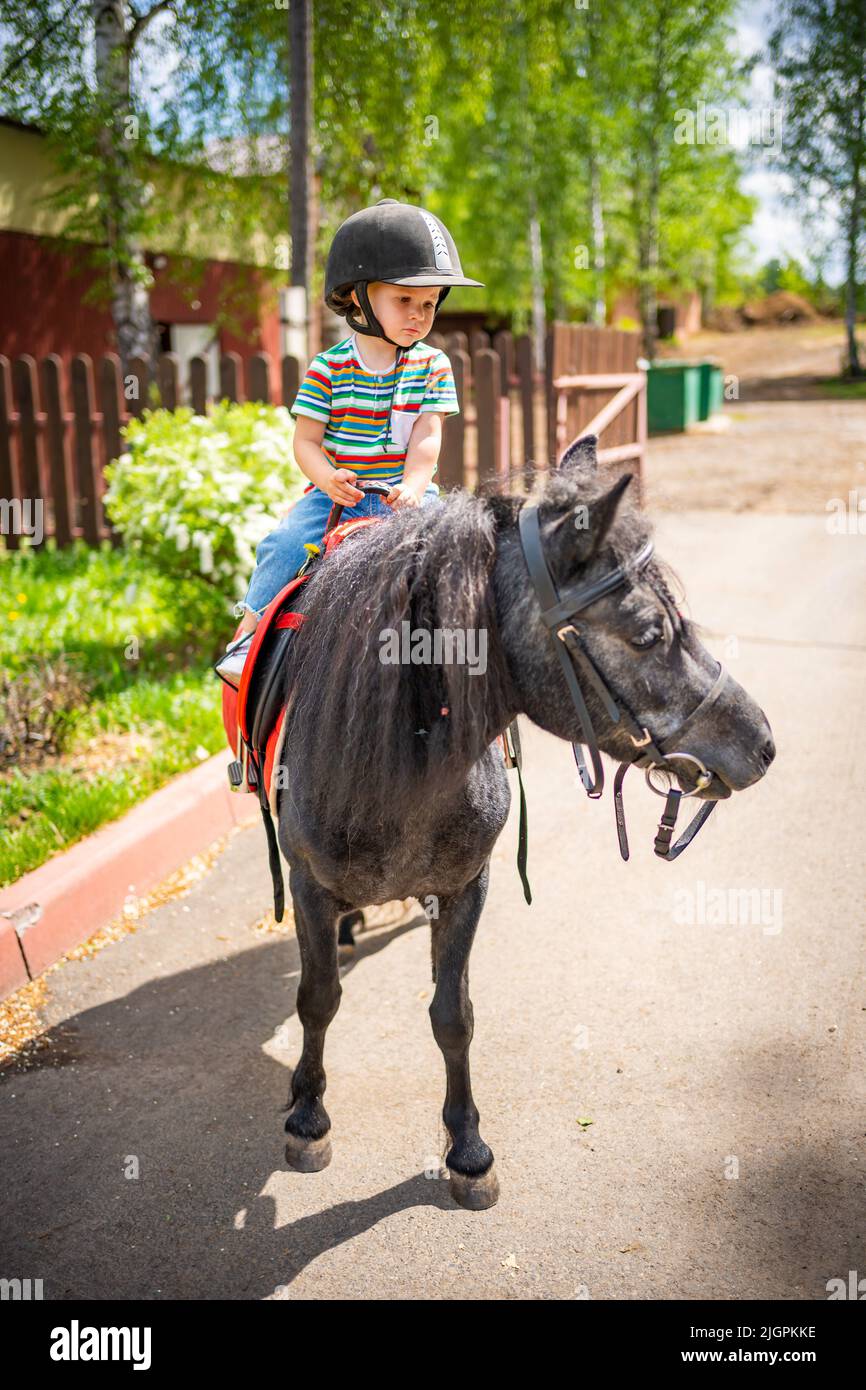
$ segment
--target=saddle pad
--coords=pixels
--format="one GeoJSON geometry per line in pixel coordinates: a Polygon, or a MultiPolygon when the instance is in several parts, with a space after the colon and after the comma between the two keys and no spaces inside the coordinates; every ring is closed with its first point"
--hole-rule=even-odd
{"type": "MultiPolygon", "coordinates": [[[[265,655],[277,632],[286,629],[299,629],[306,615],[285,610],[285,606],[291,596],[309,577],[309,572],[291,580],[274,598],[263,613],[253,635],[238,689],[223,681],[222,716],[228,744],[235,756],[241,758],[241,737],[249,742],[252,738],[256,719],[255,713],[250,707],[250,693],[258,682],[258,663],[260,656],[265,655]]],[[[275,715],[275,722],[265,735],[264,778],[272,810],[276,813],[275,763],[282,747],[285,709],[275,715]]],[[[385,518],[371,517],[351,519],[333,528],[324,538],[324,554],[329,553],[351,533],[385,518]]],[[[255,730],[260,744],[265,730],[255,730]]],[[[255,791],[246,780],[242,790],[255,791]]],[[[240,623],[233,639],[238,639],[240,623]]]]}
{"type": "MultiPolygon", "coordinates": [[[[280,591],[266,608],[254,632],[237,691],[237,726],[245,738],[249,739],[251,735],[251,727],[248,719],[247,700],[258,657],[277,621],[277,617],[283,605],[292,593],[299,589],[310,575],[306,574],[295,578],[280,591]]],[[[236,746],[236,738],[230,742],[236,746]]]]}

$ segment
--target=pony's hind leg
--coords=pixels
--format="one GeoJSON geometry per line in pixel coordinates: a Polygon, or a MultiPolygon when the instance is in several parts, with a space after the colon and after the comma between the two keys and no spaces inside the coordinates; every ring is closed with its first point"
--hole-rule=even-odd
{"type": "Polygon", "coordinates": [[[337,900],[306,871],[293,868],[289,877],[301,962],[301,977],[297,995],[297,1009],[303,1028],[303,1053],[293,1075],[285,1129],[287,1134],[286,1159],[290,1167],[301,1172],[320,1171],[331,1161],[330,1121],[321,1099],[326,1086],[323,1056],[326,1031],[337,1011],[341,995],[337,954],[337,921],[341,911],[337,900]]]}
{"type": "Polygon", "coordinates": [[[438,900],[438,915],[432,922],[432,947],[436,987],[429,1011],[435,1039],[444,1055],[447,1082],[443,1118],[452,1143],[445,1160],[449,1170],[451,1194],[459,1205],[474,1210],[486,1209],[496,1203],[499,1193],[492,1152],[481,1138],[478,1127],[479,1115],[472,1096],[469,1067],[469,1048],[473,1034],[473,1010],[468,991],[468,963],[476,926],[486,897],[489,874],[489,859],[477,877],[458,895],[438,900]]]}
{"type": "Polygon", "coordinates": [[[365,918],[363,910],[358,909],[350,911],[339,919],[338,938],[339,957],[341,961],[348,961],[354,957],[355,943],[354,930],[363,931],[365,924],[365,918]]]}

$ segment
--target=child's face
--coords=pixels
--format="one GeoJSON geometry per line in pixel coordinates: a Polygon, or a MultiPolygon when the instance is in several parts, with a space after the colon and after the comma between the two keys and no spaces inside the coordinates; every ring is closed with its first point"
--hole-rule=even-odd
{"type": "MultiPolygon", "coordinates": [[[[390,339],[405,347],[423,339],[431,329],[441,288],[437,286],[429,287],[404,286],[383,282],[371,282],[367,287],[371,306],[384,331],[390,339]]],[[[358,303],[356,294],[353,290],[352,295],[354,302],[358,303]]]]}

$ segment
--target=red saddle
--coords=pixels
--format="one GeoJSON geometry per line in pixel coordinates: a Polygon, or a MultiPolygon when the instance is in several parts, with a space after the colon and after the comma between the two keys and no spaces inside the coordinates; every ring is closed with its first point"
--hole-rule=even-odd
{"type": "MultiPolygon", "coordinates": [[[[254,633],[238,687],[223,679],[222,717],[228,743],[237,760],[229,766],[229,780],[233,790],[258,792],[264,809],[270,808],[276,814],[276,788],[273,784],[276,756],[281,747],[285,710],[280,688],[283,659],[292,633],[301,627],[306,615],[291,610],[292,598],[310,576],[308,571],[295,577],[278,593],[265,610],[254,633]]],[[[354,518],[338,525],[325,535],[323,555],[327,555],[348,536],[383,517],[354,518]]]]}

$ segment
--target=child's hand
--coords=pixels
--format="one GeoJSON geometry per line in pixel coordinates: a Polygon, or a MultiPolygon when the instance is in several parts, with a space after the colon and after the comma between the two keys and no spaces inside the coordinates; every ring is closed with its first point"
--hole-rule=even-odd
{"type": "Polygon", "coordinates": [[[364,497],[363,491],[352,485],[356,482],[357,474],[348,468],[341,468],[334,471],[323,488],[332,501],[345,507],[355,507],[364,497]]]}
{"type": "Polygon", "coordinates": [[[392,486],[390,492],[383,498],[384,502],[395,510],[407,507],[419,507],[420,499],[411,485],[406,483],[399,483],[392,486]]]}

